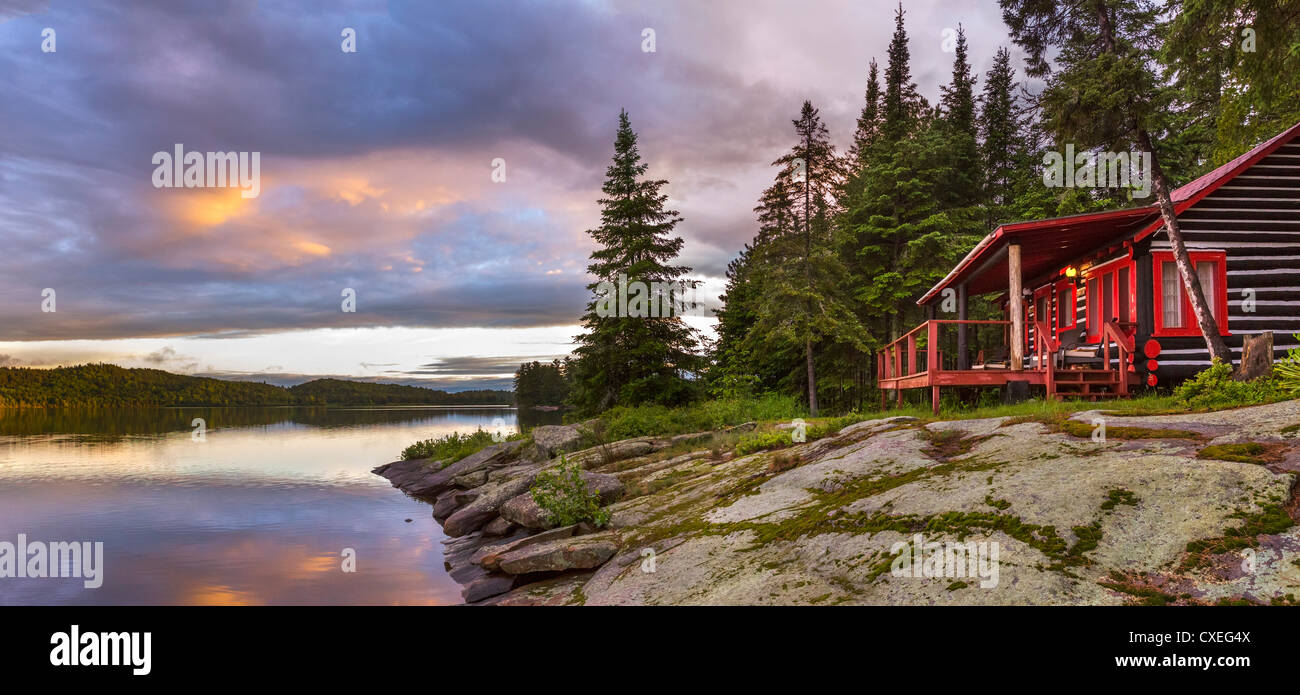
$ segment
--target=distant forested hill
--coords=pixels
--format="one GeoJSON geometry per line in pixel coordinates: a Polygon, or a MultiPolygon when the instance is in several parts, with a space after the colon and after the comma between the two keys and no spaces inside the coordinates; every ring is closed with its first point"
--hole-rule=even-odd
{"type": "Polygon", "coordinates": [[[323,404],[384,405],[401,404],[448,405],[513,405],[513,393],[509,391],[491,390],[479,390],[451,393],[444,391],[410,386],[330,379],[318,379],[289,388],[295,403],[308,405],[323,404]]]}
{"type": "Polygon", "coordinates": [[[223,406],[326,405],[512,405],[514,396],[508,391],[470,391],[455,393],[417,387],[330,379],[319,379],[289,388],[268,384],[179,375],[160,370],[139,368],[127,369],[106,363],[47,369],[0,368],[0,406],[63,406],[86,405],[109,406],[223,406]]]}

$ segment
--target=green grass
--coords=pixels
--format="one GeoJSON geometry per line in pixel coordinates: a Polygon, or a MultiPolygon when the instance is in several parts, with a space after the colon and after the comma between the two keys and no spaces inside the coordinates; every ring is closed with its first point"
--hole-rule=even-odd
{"type": "MultiPolygon", "coordinates": [[[[940,415],[935,417],[928,404],[908,404],[902,408],[809,419],[806,408],[797,397],[771,394],[762,396],[714,399],[678,408],[656,405],[615,407],[599,416],[604,430],[590,437],[589,445],[642,436],[665,436],[722,429],[752,421],[760,423],[760,430],[741,439],[738,455],[792,445],[789,431],[765,432],[762,426],[803,418],[808,422],[807,441],[813,441],[860,421],[905,416],[917,418],[921,424],[942,421],[1011,417],[1012,422],[1038,421],[1077,436],[1090,436],[1091,426],[1070,421],[1068,416],[1081,411],[1102,410],[1115,417],[1184,414],[1277,402],[1291,397],[1277,376],[1246,383],[1231,380],[1231,368],[1216,364],[1171,392],[1151,392],[1132,398],[1101,403],[1078,400],[1051,401],[1038,399],[1012,404],[995,404],[973,407],[954,407],[946,400],[940,415]]],[[[1200,435],[1182,431],[1125,427],[1108,422],[1107,437],[1118,439],[1165,437],[1198,439],[1200,435]]]]}
{"type": "Polygon", "coordinates": [[[870,413],[866,419],[900,416],[915,417],[926,422],[935,421],[978,419],[1003,417],[1046,418],[1059,415],[1067,416],[1076,412],[1091,410],[1105,410],[1119,415],[1138,416],[1185,413],[1190,411],[1169,394],[1153,393],[1125,400],[1119,400],[1103,403],[1071,400],[1061,401],[1050,401],[1035,399],[1013,404],[1003,404],[957,409],[943,409],[939,416],[935,416],[928,404],[904,406],[900,409],[892,409],[870,413]]]}
{"type": "MultiPolygon", "coordinates": [[[[473,454],[494,443],[492,434],[481,429],[472,433],[463,435],[458,432],[453,432],[445,436],[418,441],[404,449],[401,455],[402,460],[415,459],[430,459],[443,462],[444,466],[473,454]]],[[[507,441],[524,438],[524,435],[518,433],[508,436],[507,441]]]]}
{"type": "Polygon", "coordinates": [[[763,397],[708,400],[685,407],[673,408],[658,405],[620,406],[607,411],[600,416],[604,426],[603,439],[611,441],[643,436],[663,436],[715,430],[752,421],[788,421],[807,416],[807,410],[797,399],[788,396],[768,395],[763,397]]]}

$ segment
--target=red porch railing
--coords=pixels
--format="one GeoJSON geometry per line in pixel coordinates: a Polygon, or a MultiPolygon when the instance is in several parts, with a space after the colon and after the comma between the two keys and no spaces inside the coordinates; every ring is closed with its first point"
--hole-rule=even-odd
{"type": "Polygon", "coordinates": [[[1128,375],[1135,347],[1134,340],[1136,324],[1132,322],[1120,322],[1116,317],[1111,320],[1103,323],[1102,346],[1103,356],[1103,369],[1110,370],[1110,346],[1112,342],[1116,345],[1117,351],[1118,391],[1121,395],[1128,395],[1128,375]]]}
{"type": "MultiPolygon", "coordinates": [[[[974,320],[928,320],[879,350],[877,354],[877,380],[881,389],[882,409],[886,406],[885,389],[894,388],[898,407],[902,405],[903,400],[902,389],[931,386],[935,412],[937,412],[939,382],[946,380],[941,378],[943,354],[939,348],[941,327],[947,325],[989,325],[1010,326],[1010,321],[974,320]],[[921,352],[925,353],[924,369],[920,368],[919,357],[921,352]]],[[[973,370],[964,370],[960,373],[969,373],[973,370]]]]}
{"type": "Polygon", "coordinates": [[[887,390],[894,390],[897,406],[903,405],[903,389],[930,387],[933,412],[939,413],[939,390],[941,386],[1000,386],[1012,380],[1044,386],[1047,398],[1057,398],[1062,394],[1087,396],[1094,399],[1105,394],[1088,389],[1062,392],[1058,387],[1061,376],[1071,376],[1071,388],[1080,389],[1086,378],[1089,385],[1114,386],[1116,395],[1125,396],[1129,393],[1129,371],[1133,353],[1135,324],[1112,320],[1102,325],[1102,369],[1070,370],[1056,373],[1065,366],[1056,364],[1061,344],[1051,333],[1049,326],[1041,321],[1034,321],[1033,359],[1019,370],[1009,360],[1003,369],[943,369],[944,356],[940,346],[940,329],[946,325],[985,325],[1010,326],[1009,321],[943,320],[928,320],[880,349],[877,354],[877,381],[881,391],[881,408],[887,407],[887,390]],[[1117,374],[1098,382],[1092,378],[1111,371],[1111,345],[1117,350],[1117,374]]]}

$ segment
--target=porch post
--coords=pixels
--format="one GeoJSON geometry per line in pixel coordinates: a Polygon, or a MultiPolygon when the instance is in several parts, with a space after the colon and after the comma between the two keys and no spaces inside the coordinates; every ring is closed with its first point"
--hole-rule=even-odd
{"type": "Polygon", "coordinates": [[[1010,357],[1010,369],[1017,372],[1023,371],[1025,327],[1024,323],[1025,319],[1022,292],[1022,273],[1021,248],[1019,244],[1012,243],[1008,248],[1009,298],[1009,310],[1011,314],[1011,331],[1009,351],[1010,357]]]}
{"type": "MultiPolygon", "coordinates": [[[[968,340],[967,325],[959,322],[957,330],[957,370],[967,370],[971,367],[968,352],[968,340]]],[[[962,322],[968,320],[968,301],[966,285],[961,283],[957,288],[958,318],[962,322]]]]}

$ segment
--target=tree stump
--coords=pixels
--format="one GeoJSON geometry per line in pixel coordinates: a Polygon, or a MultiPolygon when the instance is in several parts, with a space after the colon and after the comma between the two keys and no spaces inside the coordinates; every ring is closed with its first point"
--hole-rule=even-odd
{"type": "Polygon", "coordinates": [[[1238,381],[1248,381],[1269,375],[1273,370],[1274,348],[1274,336],[1272,332],[1266,332],[1256,335],[1244,335],[1243,340],[1243,349],[1240,363],[1234,374],[1234,379],[1238,381]]]}

